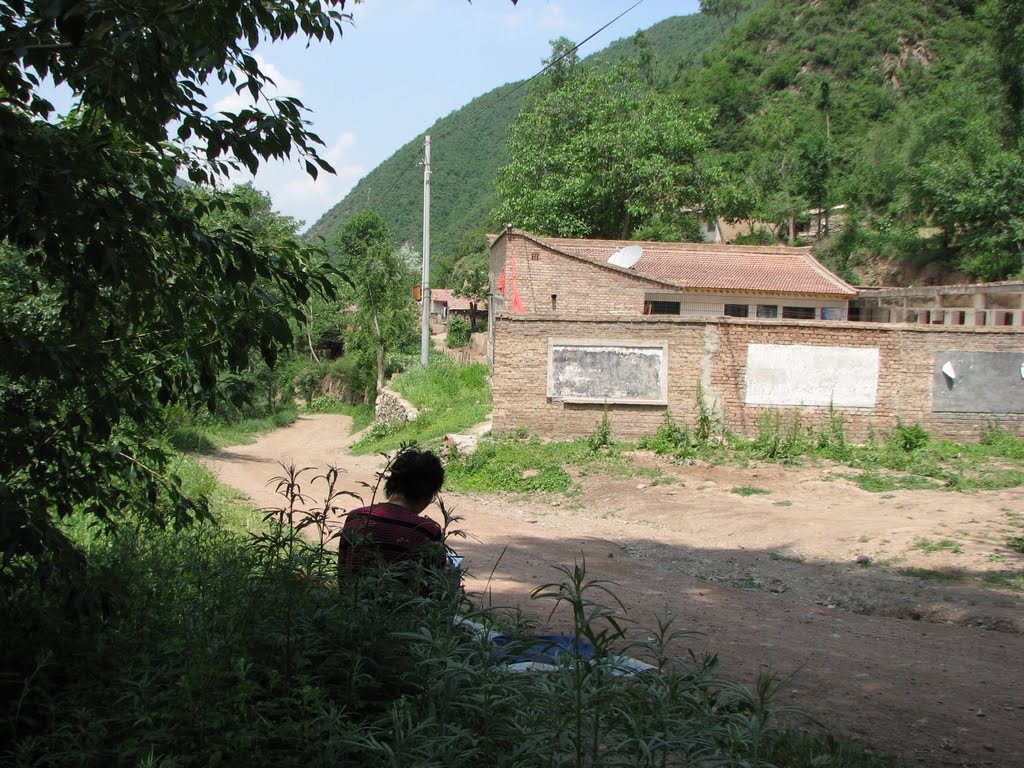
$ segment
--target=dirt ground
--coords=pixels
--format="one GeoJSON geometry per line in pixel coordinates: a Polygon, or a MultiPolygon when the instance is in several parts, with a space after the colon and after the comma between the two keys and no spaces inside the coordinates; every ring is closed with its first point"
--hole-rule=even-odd
{"type": "MultiPolygon", "coordinates": [[[[1024,488],[969,494],[935,491],[864,492],[832,468],[673,466],[653,455],[638,454],[637,462],[661,468],[673,482],[599,476],[579,478],[584,491],[574,498],[444,494],[445,504],[461,516],[466,539],[454,541],[468,568],[467,587],[482,605],[521,606],[529,614],[545,618],[548,609],[529,600],[531,589],[560,576],[553,568],[585,557],[589,576],[614,581],[614,590],[638,628],[654,626],[656,616],[673,615],[676,627],[701,633],[682,642],[696,653],[717,652],[723,676],[750,684],[765,670],[792,676],[778,702],[799,704],[839,733],[898,756],[906,765],[1024,767],[1024,623],[1022,594],[996,589],[982,580],[985,574],[1021,573],[1024,556],[1004,547],[1008,535],[1022,535],[1010,522],[1024,511],[1024,488]],[[733,491],[744,486],[764,492],[743,496],[733,491]]],[[[351,456],[348,417],[311,415],[250,445],[225,449],[207,462],[222,481],[264,506],[279,505],[267,480],[281,473],[278,461],[322,470],[331,463],[344,469],[344,487],[364,494],[382,459],[351,456]]],[[[311,507],[320,489],[306,485],[311,507]]]]}

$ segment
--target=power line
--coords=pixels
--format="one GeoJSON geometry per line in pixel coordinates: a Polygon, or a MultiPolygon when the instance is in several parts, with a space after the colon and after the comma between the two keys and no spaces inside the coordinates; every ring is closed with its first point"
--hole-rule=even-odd
{"type": "MultiPolygon", "coordinates": [[[[526,80],[522,81],[506,94],[490,105],[482,107],[475,112],[469,114],[463,119],[468,119],[488,110],[493,109],[495,105],[508,98],[527,86],[531,82],[542,75],[564,59],[571,55],[588,42],[644,2],[646,0],[639,0],[591,34],[583,40],[551,61],[540,70],[526,80]]],[[[435,140],[439,140],[454,132],[454,126],[447,131],[437,136],[435,140]]]]}
{"type": "MultiPolygon", "coordinates": [[[[530,77],[518,83],[514,88],[491,103],[463,116],[461,120],[442,133],[436,135],[431,141],[436,142],[452,134],[461,123],[471,118],[492,110],[566,58],[576,52],[583,46],[599,34],[643,3],[646,0],[638,0],[635,3],[568,50],[564,52],[530,77]]],[[[378,207],[394,190],[408,171],[421,162],[418,158],[413,164],[404,167],[395,180],[381,196],[374,202],[378,207]]]]}

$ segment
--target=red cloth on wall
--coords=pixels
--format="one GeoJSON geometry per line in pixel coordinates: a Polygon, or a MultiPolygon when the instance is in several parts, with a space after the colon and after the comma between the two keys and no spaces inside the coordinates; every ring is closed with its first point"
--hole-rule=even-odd
{"type": "Polygon", "coordinates": [[[510,257],[511,267],[511,271],[512,313],[526,313],[526,308],[518,292],[517,277],[517,271],[515,258],[514,255],[510,257]]]}

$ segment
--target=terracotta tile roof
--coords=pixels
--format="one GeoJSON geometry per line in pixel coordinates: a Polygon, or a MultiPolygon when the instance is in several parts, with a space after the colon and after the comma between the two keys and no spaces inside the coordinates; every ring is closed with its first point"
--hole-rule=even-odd
{"type": "MultiPolygon", "coordinates": [[[[437,288],[431,288],[431,297],[433,302],[446,304],[449,310],[460,311],[470,311],[470,301],[468,298],[456,296],[451,289],[437,288]]],[[[478,309],[482,309],[486,307],[486,301],[482,301],[478,303],[478,309]]]]}
{"type": "Polygon", "coordinates": [[[811,255],[811,249],[781,246],[756,246],[701,243],[677,243],[544,238],[518,232],[557,251],[608,266],[607,259],[624,246],[639,246],[644,250],[639,260],[624,271],[692,290],[820,294],[836,296],[856,296],[858,291],[827,269],[811,255]]]}

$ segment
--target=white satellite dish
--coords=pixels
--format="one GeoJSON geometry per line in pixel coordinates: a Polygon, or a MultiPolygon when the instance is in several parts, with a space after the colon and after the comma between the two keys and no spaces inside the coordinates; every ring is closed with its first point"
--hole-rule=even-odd
{"type": "Polygon", "coordinates": [[[643,250],[642,246],[633,245],[623,247],[617,251],[608,259],[608,263],[617,266],[628,269],[634,265],[643,256],[643,250]]]}

